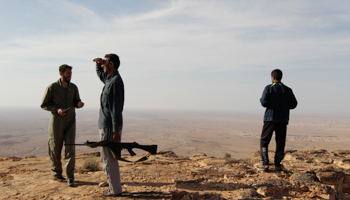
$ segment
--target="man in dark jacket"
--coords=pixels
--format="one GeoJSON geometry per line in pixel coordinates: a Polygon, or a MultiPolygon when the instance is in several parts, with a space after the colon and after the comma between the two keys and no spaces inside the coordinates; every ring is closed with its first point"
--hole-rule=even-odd
{"type": "MultiPolygon", "coordinates": [[[[122,133],[123,123],[123,117],[122,115],[124,103],[124,84],[118,70],[120,65],[119,57],[115,54],[106,54],[104,59],[100,58],[96,58],[92,61],[96,62],[96,72],[98,77],[104,84],[100,99],[100,108],[98,125],[101,142],[103,140],[108,140],[116,142],[120,142],[122,133]]],[[[118,160],[116,160],[108,147],[101,147],[101,163],[109,184],[109,191],[106,192],[105,196],[119,196],[122,192],[118,160]]]]}
{"type": "Polygon", "coordinates": [[[262,131],[260,142],[260,149],[262,161],[263,162],[261,167],[265,169],[269,169],[268,146],[272,137],[273,132],[275,131],[276,151],[274,160],[275,164],[275,168],[278,170],[282,169],[281,161],[283,160],[284,156],[285,143],[286,139],[287,125],[289,121],[289,110],[297,107],[297,101],[293,93],[292,89],[284,85],[281,81],[283,75],[281,70],[276,69],[271,72],[271,76],[272,84],[266,86],[261,97],[260,101],[263,107],[266,107],[264,118],[264,125],[262,131]]]}
{"type": "MultiPolygon", "coordinates": [[[[78,89],[76,85],[70,82],[72,74],[72,67],[66,64],[59,66],[59,70],[61,78],[56,82],[47,87],[42,101],[41,108],[51,112],[51,118],[48,132],[48,148],[51,161],[51,170],[53,171],[54,181],[65,182],[66,180],[62,175],[61,150],[62,152],[63,142],[70,144],[74,144],[75,142],[76,131],[75,116],[75,108],[82,108],[84,105],[80,98],[78,89]]],[[[75,149],[75,146],[65,146],[65,164],[68,181],[67,182],[68,186],[74,186],[75,149]]]]}

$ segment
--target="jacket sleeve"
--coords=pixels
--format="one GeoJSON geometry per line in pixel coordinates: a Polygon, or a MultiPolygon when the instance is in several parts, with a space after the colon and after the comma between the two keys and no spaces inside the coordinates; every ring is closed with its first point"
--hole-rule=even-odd
{"type": "Polygon", "coordinates": [[[266,86],[262,94],[262,97],[260,98],[260,102],[263,107],[268,107],[269,103],[270,103],[269,100],[269,96],[268,87],[270,86],[266,86]]]}
{"type": "Polygon", "coordinates": [[[74,101],[74,105],[77,109],[78,107],[78,105],[76,105],[80,102],[81,102],[80,96],[79,93],[78,87],[75,88],[74,101]]]}
{"type": "Polygon", "coordinates": [[[52,89],[53,90],[51,86],[48,86],[46,90],[43,97],[41,105],[41,108],[48,111],[55,112],[56,112],[57,106],[55,105],[53,105],[52,101],[53,97],[53,93],[52,89]]]}
{"type": "Polygon", "coordinates": [[[122,91],[118,82],[114,82],[111,87],[110,89],[110,93],[108,99],[109,103],[109,107],[111,114],[112,122],[112,126],[113,132],[120,132],[122,129],[123,125],[123,121],[121,107],[121,102],[119,102],[119,100],[118,96],[121,95],[118,93],[122,91]]]}
{"type": "Polygon", "coordinates": [[[105,83],[106,78],[106,74],[104,74],[103,69],[101,66],[101,64],[98,64],[96,61],[96,71],[97,75],[102,82],[105,83]]]}
{"type": "Polygon", "coordinates": [[[289,108],[292,109],[296,108],[296,107],[298,103],[294,94],[292,90],[291,89],[291,93],[289,99],[289,108]]]}

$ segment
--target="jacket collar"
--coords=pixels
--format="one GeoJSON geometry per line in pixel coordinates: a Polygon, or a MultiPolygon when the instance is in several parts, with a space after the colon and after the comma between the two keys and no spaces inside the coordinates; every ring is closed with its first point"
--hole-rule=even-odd
{"type": "MultiPolygon", "coordinates": [[[[56,82],[62,87],[63,87],[61,80],[61,78],[56,82]]],[[[69,82],[67,88],[71,87],[70,86],[70,83],[69,82]]]]}
{"type": "Polygon", "coordinates": [[[107,76],[107,78],[108,80],[114,77],[115,75],[116,77],[119,73],[119,71],[116,71],[112,74],[107,76]]]}
{"type": "Polygon", "coordinates": [[[277,81],[273,83],[272,82],[271,87],[272,87],[277,84],[279,85],[283,85],[283,83],[279,81],[277,81]]]}

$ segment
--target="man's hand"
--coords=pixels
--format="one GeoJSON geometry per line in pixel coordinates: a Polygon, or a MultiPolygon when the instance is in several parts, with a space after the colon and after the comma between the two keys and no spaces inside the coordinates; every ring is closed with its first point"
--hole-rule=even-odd
{"type": "Polygon", "coordinates": [[[58,108],[57,110],[56,108],[56,112],[61,116],[65,116],[66,114],[66,112],[65,114],[61,108],[58,108]]]}
{"type": "Polygon", "coordinates": [[[121,140],[122,131],[118,132],[113,132],[113,141],[116,142],[120,142],[121,140]]]}
{"type": "Polygon", "coordinates": [[[93,59],[93,62],[97,62],[98,64],[102,64],[103,60],[102,58],[97,58],[93,59]]]}
{"type": "Polygon", "coordinates": [[[82,102],[78,102],[77,106],[78,108],[82,108],[84,105],[84,103],[82,102]]]}

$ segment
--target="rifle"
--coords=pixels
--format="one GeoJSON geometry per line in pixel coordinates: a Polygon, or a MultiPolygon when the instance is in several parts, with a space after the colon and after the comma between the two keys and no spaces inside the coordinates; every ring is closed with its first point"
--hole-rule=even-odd
{"type": "Polygon", "coordinates": [[[127,149],[130,155],[132,156],[136,155],[133,151],[132,149],[135,148],[141,149],[148,152],[152,154],[156,154],[157,152],[157,145],[139,145],[139,144],[135,142],[131,143],[125,143],[115,142],[107,140],[105,140],[97,142],[91,142],[87,140],[88,141],[82,144],[64,144],[67,145],[83,145],[88,146],[92,148],[95,148],[99,146],[104,146],[109,147],[112,152],[116,158],[117,159],[121,157],[121,150],[123,149],[127,149]]]}

